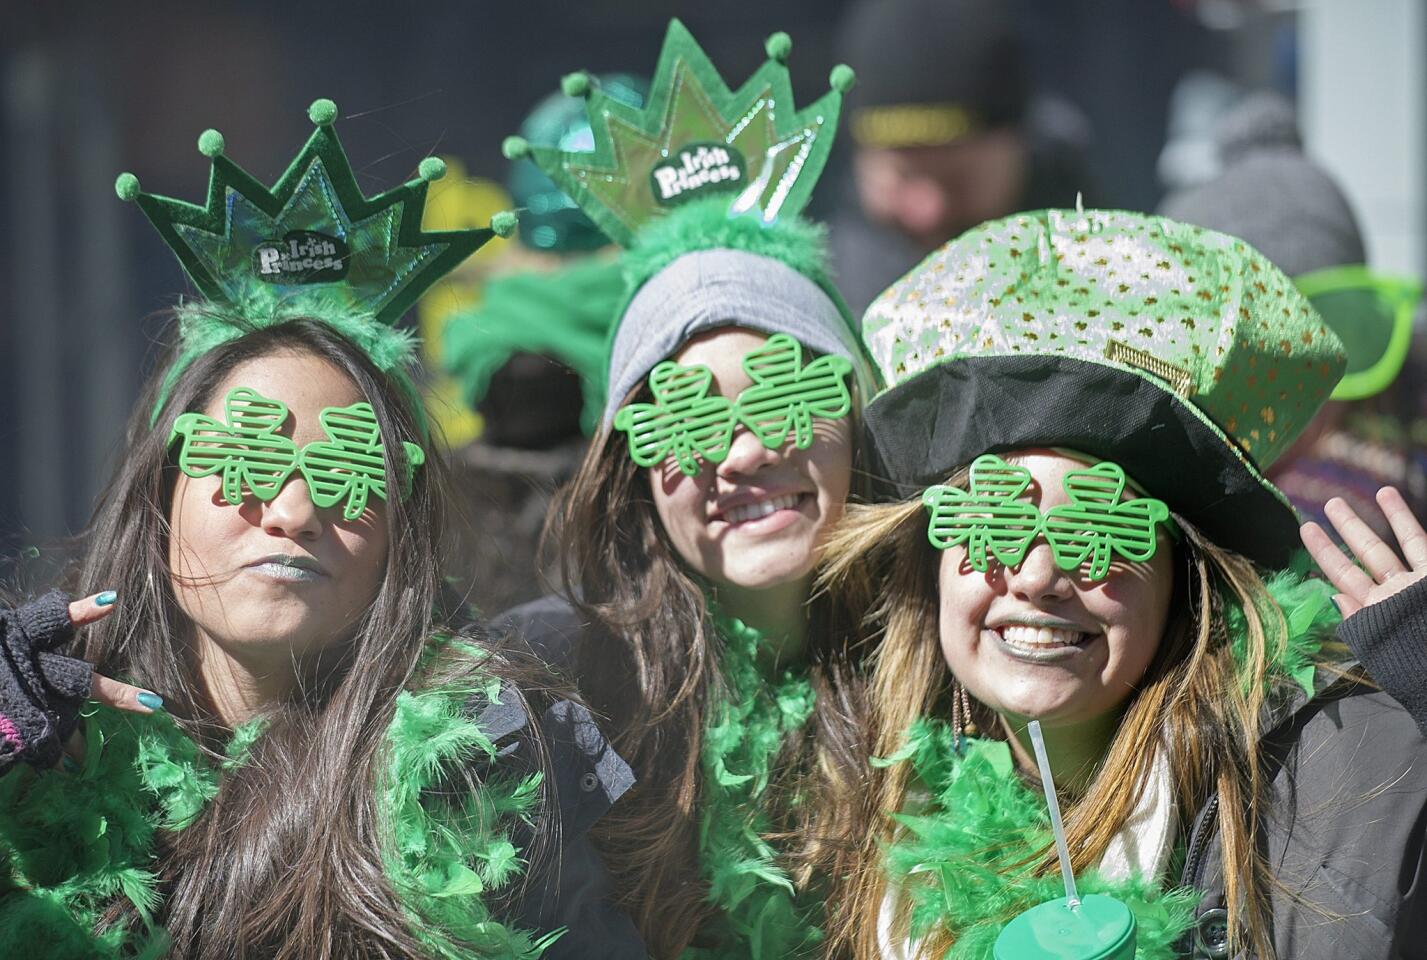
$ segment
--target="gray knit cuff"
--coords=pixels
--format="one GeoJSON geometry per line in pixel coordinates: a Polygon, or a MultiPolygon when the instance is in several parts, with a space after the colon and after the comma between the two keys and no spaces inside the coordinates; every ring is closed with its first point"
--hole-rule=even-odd
{"type": "Polygon", "coordinates": [[[673,355],[691,336],[718,327],[737,326],[768,334],[787,333],[818,354],[842,356],[852,362],[863,399],[874,393],[875,378],[851,323],[839,307],[818,284],[777,259],[737,250],[716,249],[689,253],[677,258],[642,286],[626,308],[611,348],[608,387],[602,424],[607,428],[629,393],[659,363],[673,355]]]}

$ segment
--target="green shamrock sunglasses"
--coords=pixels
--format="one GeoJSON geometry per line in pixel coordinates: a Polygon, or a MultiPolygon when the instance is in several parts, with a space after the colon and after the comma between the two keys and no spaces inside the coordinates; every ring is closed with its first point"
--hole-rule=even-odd
{"type": "Polygon", "coordinates": [[[628,403],[614,417],[614,427],[627,433],[630,456],[639,466],[652,467],[672,456],[685,475],[694,476],[700,471],[699,459],[718,464],[728,456],[736,424],[741,421],[769,450],[781,447],[792,433],[795,447],[806,450],[813,442],[813,418],[837,419],[847,415],[853,402],[847,380],[853,366],[848,359],[828,354],[803,365],[801,343],[787,334],[777,334],[744,356],[740,364],[753,382],[734,399],[709,394],[713,381],[712,371],[704,365],[684,366],[669,360],[655,366],[648,380],[654,403],[628,403]]]}
{"type": "Polygon", "coordinates": [[[969,492],[954,486],[938,485],[926,489],[922,499],[929,512],[928,539],[939,550],[965,545],[971,568],[986,573],[992,558],[1007,568],[1021,565],[1038,535],[1050,544],[1054,560],[1061,569],[1074,570],[1089,562],[1087,578],[1095,581],[1106,577],[1114,554],[1136,563],[1152,559],[1157,549],[1156,524],[1163,524],[1173,533],[1168,507],[1160,500],[1148,497],[1120,501],[1127,482],[1123,468],[1109,461],[1065,474],[1062,485],[1071,502],[1041,512],[1034,504],[1019,499],[1033,480],[1029,470],[988,453],[974,460],[969,472],[969,492]]]}
{"type": "Polygon", "coordinates": [[[1348,265],[1319,270],[1295,278],[1294,283],[1343,343],[1348,360],[1347,370],[1330,397],[1336,400],[1355,400],[1372,396],[1387,388],[1400,372],[1410,347],[1414,314],[1423,292],[1420,284],[1412,280],[1375,274],[1363,265],[1348,265]]]}
{"type": "MultiPolygon", "coordinates": [[[[223,495],[228,504],[239,505],[248,494],[264,502],[275,498],[295,469],[301,471],[314,504],[325,509],[344,502],[343,516],[350,521],[361,517],[370,496],[387,500],[385,461],[379,428],[371,404],[361,402],[345,407],[329,407],[319,412],[319,422],[329,440],[311,442],[299,449],[294,441],[278,433],[290,414],[286,405],[242,386],[229,391],[224,400],[226,423],[200,413],[188,412],[176,418],[168,443],[182,437],[177,463],[184,474],[195,479],[221,473],[223,495]]],[[[408,494],[415,469],[425,462],[425,452],[415,444],[403,442],[407,462],[402,495],[408,494]]]]}

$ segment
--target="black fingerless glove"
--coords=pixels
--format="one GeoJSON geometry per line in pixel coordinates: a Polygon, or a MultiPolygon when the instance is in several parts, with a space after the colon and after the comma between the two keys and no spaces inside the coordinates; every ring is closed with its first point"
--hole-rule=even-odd
{"type": "Polygon", "coordinates": [[[52,652],[74,637],[66,596],[57,590],[13,610],[0,608],[0,775],[21,760],[43,770],[54,765],[60,758],[63,745],[75,728],[81,706],[89,696],[93,675],[89,663],[52,652]]]}
{"type": "Polygon", "coordinates": [[[1360,660],[1372,678],[1407,710],[1423,733],[1427,737],[1427,578],[1384,600],[1365,607],[1342,622],[1337,634],[1360,660]]]}

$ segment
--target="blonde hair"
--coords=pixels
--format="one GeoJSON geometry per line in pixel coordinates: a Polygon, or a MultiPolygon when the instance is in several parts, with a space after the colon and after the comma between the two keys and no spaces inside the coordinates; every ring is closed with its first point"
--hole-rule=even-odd
{"type": "MultiPolygon", "coordinates": [[[[1175,732],[1165,745],[1180,810],[1196,810],[1217,790],[1225,894],[1233,954],[1247,946],[1259,957],[1273,957],[1266,910],[1273,875],[1254,841],[1266,804],[1267,775],[1258,748],[1264,703],[1279,679],[1272,666],[1288,647],[1288,623],[1250,560],[1209,543],[1194,527],[1175,517],[1183,535],[1177,551],[1170,616],[1162,642],[1130,701],[1102,762],[1082,791],[1067,798],[1065,822],[1071,857],[1077,872],[1096,866],[1139,799],[1164,730],[1175,732]],[[1232,604],[1243,611],[1242,636],[1232,638],[1226,612],[1232,604]]],[[[904,743],[907,729],[917,717],[949,713],[952,676],[943,661],[938,640],[938,553],[925,538],[926,514],[919,500],[850,508],[826,544],[820,585],[862,613],[864,628],[879,641],[870,661],[866,719],[872,756],[892,756],[904,743]]],[[[848,824],[841,847],[827,849],[818,868],[832,877],[827,928],[829,956],[878,957],[877,923],[888,884],[881,857],[907,793],[908,764],[866,770],[856,790],[829,787],[817,802],[839,805],[848,824]]],[[[956,941],[957,930],[939,929],[921,945],[923,956],[941,956],[956,941]]],[[[1029,858],[1042,873],[1055,870],[1055,851],[1049,846],[1029,858]]],[[[973,708],[986,730],[995,716],[979,705],[973,708]]],[[[893,926],[906,929],[905,911],[893,926]]]]}

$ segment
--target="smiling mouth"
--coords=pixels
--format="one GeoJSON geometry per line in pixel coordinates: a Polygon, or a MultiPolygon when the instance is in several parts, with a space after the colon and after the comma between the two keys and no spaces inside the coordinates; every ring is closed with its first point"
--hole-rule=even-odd
{"type": "Polygon", "coordinates": [[[803,498],[804,494],[786,494],[737,506],[724,511],[718,518],[732,525],[737,525],[765,518],[780,510],[795,509],[803,498]]]}
{"type": "Polygon", "coordinates": [[[1003,642],[1010,646],[1030,650],[1048,650],[1082,645],[1096,635],[1074,630],[1041,626],[1008,624],[996,630],[1003,642]]]}

